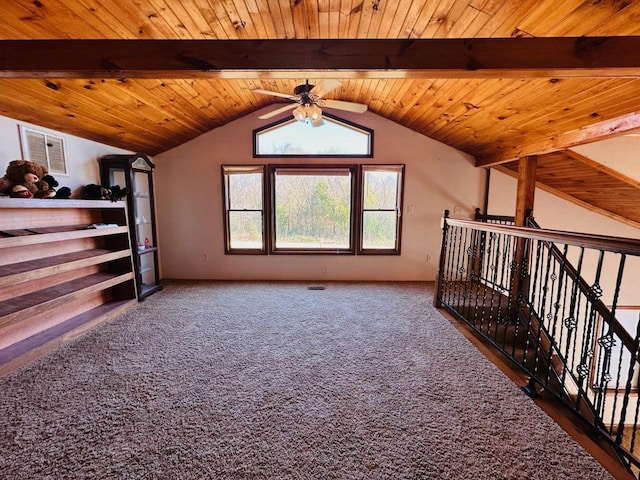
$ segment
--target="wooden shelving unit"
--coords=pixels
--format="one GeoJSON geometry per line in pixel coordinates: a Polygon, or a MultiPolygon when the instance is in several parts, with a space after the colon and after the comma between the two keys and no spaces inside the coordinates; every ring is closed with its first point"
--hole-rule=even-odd
{"type": "Polygon", "coordinates": [[[129,234],[127,206],[125,202],[77,200],[31,199],[0,198],[0,376],[5,375],[87,331],[97,325],[122,313],[137,302],[135,278],[129,234]]]}

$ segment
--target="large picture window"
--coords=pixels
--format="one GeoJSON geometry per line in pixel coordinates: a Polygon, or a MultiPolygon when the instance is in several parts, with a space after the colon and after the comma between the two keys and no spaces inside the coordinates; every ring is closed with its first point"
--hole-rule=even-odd
{"type": "Polygon", "coordinates": [[[273,217],[273,251],[311,251],[353,252],[352,233],[353,216],[352,212],[355,172],[355,168],[306,168],[272,167],[273,217]]]}
{"type": "Polygon", "coordinates": [[[309,165],[303,166],[277,165],[261,166],[223,166],[225,235],[225,252],[232,253],[382,254],[400,254],[402,192],[404,165],[309,165]]]}

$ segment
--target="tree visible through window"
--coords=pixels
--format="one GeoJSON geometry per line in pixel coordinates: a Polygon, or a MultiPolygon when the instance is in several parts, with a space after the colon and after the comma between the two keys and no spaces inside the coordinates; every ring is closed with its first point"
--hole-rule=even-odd
{"type": "Polygon", "coordinates": [[[284,168],[274,168],[275,230],[275,249],[349,250],[351,246],[352,173],[349,168],[330,170],[309,170],[284,168]]]}
{"type": "Polygon", "coordinates": [[[227,252],[235,250],[265,252],[264,212],[263,205],[263,166],[255,167],[223,167],[223,173],[225,197],[225,207],[226,219],[225,223],[226,241],[226,248],[227,252]]]}
{"type": "Polygon", "coordinates": [[[401,206],[404,167],[400,165],[324,166],[279,166],[268,166],[268,176],[265,166],[223,166],[225,219],[225,252],[230,253],[336,253],[400,254],[401,206]]]}

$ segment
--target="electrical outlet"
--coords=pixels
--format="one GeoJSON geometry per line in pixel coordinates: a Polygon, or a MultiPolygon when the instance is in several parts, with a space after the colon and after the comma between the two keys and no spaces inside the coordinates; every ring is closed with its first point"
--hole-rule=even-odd
{"type": "Polygon", "coordinates": [[[202,261],[204,262],[208,262],[209,258],[208,254],[203,254],[202,257],[202,261]]]}
{"type": "Polygon", "coordinates": [[[433,261],[433,256],[431,254],[427,254],[426,257],[426,261],[429,262],[433,261]]]}
{"type": "Polygon", "coordinates": [[[461,206],[454,206],[453,211],[454,214],[458,214],[462,213],[463,210],[461,206]]]}
{"type": "Polygon", "coordinates": [[[329,273],[328,272],[328,266],[324,265],[326,266],[323,266],[322,272],[325,274],[329,273]]]}

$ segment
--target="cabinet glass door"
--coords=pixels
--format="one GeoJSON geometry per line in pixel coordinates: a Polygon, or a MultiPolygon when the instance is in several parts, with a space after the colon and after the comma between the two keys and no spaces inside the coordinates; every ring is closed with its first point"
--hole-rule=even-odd
{"type": "Polygon", "coordinates": [[[133,171],[133,192],[135,221],[137,234],[139,265],[139,270],[141,278],[141,286],[143,290],[147,287],[156,284],[156,268],[154,255],[148,255],[156,250],[153,240],[153,220],[151,206],[151,192],[150,185],[151,177],[146,173],[133,171]]]}

